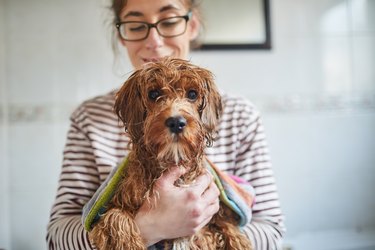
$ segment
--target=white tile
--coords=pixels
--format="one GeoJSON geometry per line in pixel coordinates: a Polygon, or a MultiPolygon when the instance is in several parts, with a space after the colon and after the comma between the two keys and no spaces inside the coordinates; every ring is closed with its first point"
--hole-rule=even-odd
{"type": "Polygon", "coordinates": [[[208,53],[195,53],[192,59],[213,71],[221,88],[229,92],[243,95],[248,97],[260,95],[271,96],[280,96],[293,93],[305,93],[344,92],[350,90],[352,83],[350,44],[350,37],[325,37],[281,36],[275,39],[273,50],[265,52],[256,52],[208,53]]]}
{"type": "Polygon", "coordinates": [[[273,30],[276,35],[283,35],[292,36],[299,35],[311,37],[312,36],[326,35],[330,36],[347,35],[349,30],[348,15],[348,7],[346,1],[338,0],[298,1],[300,0],[284,0],[282,1],[271,1],[273,4],[272,18],[273,30]]]}
{"type": "Polygon", "coordinates": [[[328,230],[323,230],[312,232],[301,232],[295,237],[286,237],[285,242],[286,249],[301,250],[334,250],[332,249],[341,250],[371,250],[375,249],[375,240],[374,238],[375,230],[372,228],[359,229],[355,228],[347,228],[343,229],[337,228],[331,228],[328,230]]]}
{"type": "Polygon", "coordinates": [[[66,134],[61,132],[60,128],[51,123],[47,124],[43,122],[33,122],[35,123],[17,124],[12,125],[9,130],[9,167],[10,180],[9,185],[12,190],[22,190],[27,187],[42,188],[56,188],[58,177],[61,167],[63,146],[64,140],[66,134]]]}
{"type": "Polygon", "coordinates": [[[375,134],[375,117],[374,112],[362,115],[312,114],[304,114],[273,116],[269,115],[265,117],[265,124],[278,186],[280,194],[282,207],[287,219],[288,235],[297,235],[302,232],[312,232],[322,230],[328,230],[332,228],[347,228],[359,226],[372,226],[375,220],[375,214],[372,212],[375,206],[375,201],[372,193],[367,190],[375,190],[375,171],[374,167],[375,157],[375,142],[374,138],[375,134]]]}
{"type": "MultiPolygon", "coordinates": [[[[6,133],[5,127],[0,122],[0,199],[1,203],[0,208],[0,248],[9,249],[10,247],[10,226],[9,215],[10,211],[9,202],[9,176],[8,155],[6,133]]],[[[0,5],[1,8],[1,2],[0,5]]]]}
{"type": "Polygon", "coordinates": [[[56,62],[55,52],[56,36],[57,31],[53,24],[53,20],[57,20],[56,10],[53,9],[53,5],[48,1],[8,1],[7,27],[8,35],[7,39],[8,71],[8,76],[9,100],[15,102],[48,102],[56,99],[54,88],[54,80],[55,68],[53,68],[56,62]]]}
{"type": "Polygon", "coordinates": [[[25,103],[32,102],[49,102],[57,98],[54,89],[56,68],[53,67],[56,63],[55,49],[57,29],[54,24],[58,19],[57,10],[51,1],[8,1],[7,22],[7,54],[9,58],[8,63],[8,76],[9,100],[13,102],[21,102],[25,103]]]}
{"type": "Polygon", "coordinates": [[[324,72],[320,66],[325,54],[324,55],[323,39],[318,37],[290,36],[285,36],[275,39],[274,56],[267,63],[258,65],[265,69],[264,76],[259,76],[259,80],[264,79],[268,80],[266,84],[267,84],[268,93],[271,93],[276,96],[281,94],[300,93],[314,93],[322,91],[322,86],[318,83],[321,83],[324,76],[324,72]]]}
{"type": "Polygon", "coordinates": [[[6,249],[10,249],[10,235],[9,206],[9,187],[8,183],[9,179],[8,174],[8,165],[7,130],[7,126],[5,116],[6,116],[7,100],[6,85],[5,81],[6,77],[5,75],[6,59],[6,46],[4,41],[6,36],[5,29],[5,19],[3,18],[5,14],[5,8],[6,4],[5,1],[0,1],[0,69],[0,199],[1,203],[0,208],[0,248],[6,249]]]}
{"type": "Polygon", "coordinates": [[[321,40],[322,52],[322,60],[319,64],[323,71],[323,79],[322,83],[324,92],[333,93],[347,93],[352,91],[352,84],[353,86],[352,77],[351,50],[351,46],[349,37],[326,37],[321,40]]]}
{"type": "MultiPolygon", "coordinates": [[[[115,76],[112,70],[112,52],[101,44],[92,44],[89,39],[64,39],[62,43],[60,43],[57,66],[61,70],[57,70],[56,77],[56,88],[58,91],[58,99],[65,103],[81,101],[90,97],[107,92],[116,87],[119,87],[125,79],[121,80],[115,76]]],[[[125,71],[125,72],[130,71],[130,67],[125,71]]]]}
{"type": "Polygon", "coordinates": [[[31,250],[46,249],[46,243],[45,239],[46,233],[46,228],[49,218],[49,212],[53,202],[54,194],[51,190],[45,189],[40,189],[29,187],[28,189],[24,189],[16,192],[12,192],[10,201],[12,214],[10,216],[11,226],[12,224],[11,233],[11,237],[12,249],[29,249],[31,250]]]}
{"type": "Polygon", "coordinates": [[[113,74],[112,63],[113,56],[111,50],[109,28],[104,6],[96,1],[78,1],[73,5],[65,1],[9,1],[9,12],[13,15],[7,15],[7,29],[9,34],[7,40],[7,47],[9,59],[7,70],[9,84],[9,100],[14,103],[40,103],[63,102],[67,103],[80,101],[119,86],[120,80],[113,74]],[[84,9],[87,16],[81,13],[84,9]]]}
{"type": "Polygon", "coordinates": [[[7,76],[8,74],[8,97],[9,101],[14,102],[28,103],[32,102],[36,103],[51,102],[56,99],[55,84],[54,78],[55,73],[55,69],[52,67],[54,63],[54,55],[53,48],[43,38],[34,40],[29,39],[26,41],[11,41],[12,46],[9,46],[9,60],[7,76]]]}
{"type": "Polygon", "coordinates": [[[374,35],[375,31],[375,1],[373,0],[349,0],[349,5],[351,17],[350,22],[351,20],[351,29],[354,34],[360,33],[361,34],[370,34],[374,35]]]}
{"type": "MultiPolygon", "coordinates": [[[[277,67],[279,60],[271,60],[276,59],[275,56],[264,53],[256,54],[252,54],[247,52],[227,53],[219,53],[194,53],[192,59],[196,63],[211,70],[215,75],[216,82],[219,86],[222,89],[229,93],[232,93],[244,96],[249,96],[249,94],[272,93],[281,88],[282,84],[269,88],[271,82],[274,83],[274,78],[279,73],[268,74],[277,67]],[[216,62],[220,60],[220,65],[216,62]],[[263,66],[267,64],[267,68],[263,66]]],[[[282,81],[282,77],[279,77],[278,82],[282,81]]]]}
{"type": "Polygon", "coordinates": [[[354,82],[353,91],[361,93],[375,93],[375,32],[374,35],[357,35],[352,38],[353,44],[353,64],[354,82]]]}

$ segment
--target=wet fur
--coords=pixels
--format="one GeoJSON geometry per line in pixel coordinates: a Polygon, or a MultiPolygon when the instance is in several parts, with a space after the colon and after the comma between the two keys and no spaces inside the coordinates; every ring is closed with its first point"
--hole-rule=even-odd
{"type": "MultiPolygon", "coordinates": [[[[146,248],[134,220],[136,213],[147,198],[156,197],[153,202],[157,202],[157,194],[154,194],[153,185],[168,167],[177,164],[188,169],[181,181],[185,184],[189,184],[205,171],[202,163],[204,159],[204,149],[207,145],[211,145],[216,131],[216,126],[222,112],[221,98],[214,83],[212,74],[206,70],[179,59],[167,59],[160,62],[150,64],[134,73],[130,77],[117,93],[115,105],[115,112],[124,123],[126,131],[131,138],[132,150],[129,155],[129,164],[125,171],[123,180],[118,187],[106,213],[102,217],[89,234],[90,239],[98,249],[127,249],[140,250],[146,248]],[[182,115],[188,123],[181,134],[175,135],[165,125],[165,119],[176,115],[182,115]],[[148,94],[150,90],[159,90],[163,94],[155,101],[149,99],[148,94]],[[199,97],[195,100],[188,100],[187,94],[191,90],[195,90],[199,97]]],[[[236,215],[224,205],[220,204],[220,210],[212,219],[210,223],[191,237],[164,241],[166,250],[176,244],[182,244],[185,249],[251,249],[251,245],[248,239],[239,229],[236,215]]]]}

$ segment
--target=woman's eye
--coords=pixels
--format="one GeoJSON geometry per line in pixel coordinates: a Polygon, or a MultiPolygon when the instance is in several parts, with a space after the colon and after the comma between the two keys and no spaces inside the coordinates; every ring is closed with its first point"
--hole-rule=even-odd
{"type": "Polygon", "coordinates": [[[176,19],[173,19],[173,18],[169,20],[166,20],[160,23],[160,26],[163,28],[170,28],[176,26],[181,22],[176,19]]]}
{"type": "Polygon", "coordinates": [[[148,92],[148,95],[149,99],[155,101],[161,94],[159,90],[152,90],[148,92]]]}
{"type": "Polygon", "coordinates": [[[131,23],[129,25],[128,23],[126,27],[128,32],[142,32],[146,30],[147,30],[147,26],[143,24],[131,23]]]}
{"type": "Polygon", "coordinates": [[[193,90],[189,90],[187,94],[187,98],[191,100],[196,100],[198,96],[198,95],[197,91],[193,90]]]}

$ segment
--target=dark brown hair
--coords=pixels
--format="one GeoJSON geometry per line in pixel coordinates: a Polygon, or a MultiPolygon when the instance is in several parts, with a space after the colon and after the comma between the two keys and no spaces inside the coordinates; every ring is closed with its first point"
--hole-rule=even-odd
{"type": "MultiPolygon", "coordinates": [[[[123,9],[126,5],[127,4],[127,0],[112,0],[111,10],[113,11],[114,17],[114,23],[119,22],[120,20],[120,15],[123,9]]],[[[193,0],[180,0],[182,1],[187,5],[188,9],[192,10],[194,13],[195,14],[200,14],[199,10],[200,2],[201,1],[193,0]]]]}

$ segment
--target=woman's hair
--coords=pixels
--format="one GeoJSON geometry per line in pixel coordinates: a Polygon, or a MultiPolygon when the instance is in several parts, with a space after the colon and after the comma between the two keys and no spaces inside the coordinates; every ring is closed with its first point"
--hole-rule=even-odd
{"type": "MultiPolygon", "coordinates": [[[[115,57],[118,53],[119,36],[115,25],[116,23],[121,21],[121,20],[120,16],[123,9],[126,5],[127,4],[127,0],[112,0],[112,5],[111,3],[110,9],[112,13],[111,31],[112,37],[111,36],[112,43],[112,47],[115,54],[115,57]]],[[[179,0],[182,1],[186,5],[189,10],[191,10],[196,17],[199,21],[202,27],[201,30],[203,27],[203,21],[200,9],[200,1],[202,0],[179,0]]],[[[191,42],[191,48],[198,48],[200,45],[199,39],[199,35],[198,38],[191,42]]]]}
{"type": "MultiPolygon", "coordinates": [[[[118,22],[121,20],[120,15],[123,9],[126,5],[127,4],[127,0],[112,0],[111,10],[113,11],[114,17],[114,25],[117,21],[118,22]]],[[[200,5],[198,0],[179,0],[182,1],[187,5],[188,9],[192,10],[194,13],[195,14],[200,15],[199,6],[200,5]]]]}

